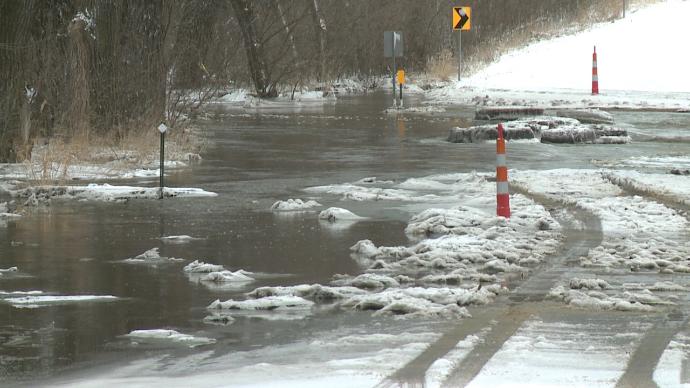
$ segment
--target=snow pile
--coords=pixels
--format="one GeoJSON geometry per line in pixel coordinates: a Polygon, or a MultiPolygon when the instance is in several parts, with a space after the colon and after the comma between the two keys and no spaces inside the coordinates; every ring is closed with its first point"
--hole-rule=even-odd
{"type": "Polygon", "coordinates": [[[156,264],[185,261],[183,259],[179,259],[172,257],[164,257],[160,256],[159,252],[159,248],[155,247],[146,251],[143,253],[131,258],[123,260],[124,263],[135,264],[156,264]]]}
{"type": "Polygon", "coordinates": [[[187,235],[176,235],[172,236],[167,236],[161,237],[161,241],[166,244],[186,244],[190,242],[195,240],[199,240],[199,238],[192,237],[187,235]]]}
{"type": "Polygon", "coordinates": [[[318,207],[323,206],[317,202],[312,200],[304,201],[300,199],[289,199],[285,201],[277,201],[271,206],[271,210],[276,211],[296,211],[310,209],[314,207],[318,207]]]}
{"type": "Polygon", "coordinates": [[[134,340],[141,341],[145,341],[149,340],[156,341],[167,341],[184,344],[190,347],[194,347],[204,345],[215,343],[215,339],[204,337],[198,337],[180,333],[174,330],[160,329],[151,329],[149,330],[135,330],[126,335],[125,336],[134,340]]]}
{"type": "Polygon", "coordinates": [[[492,216],[478,209],[461,206],[449,209],[430,208],[413,217],[404,231],[411,237],[424,239],[410,247],[377,247],[369,240],[360,241],[351,248],[356,259],[370,271],[378,273],[387,273],[412,275],[423,271],[427,274],[419,280],[430,283],[446,283],[465,284],[468,288],[480,281],[499,282],[510,273],[525,274],[530,272],[529,268],[541,262],[543,258],[554,252],[559,243],[559,227],[542,206],[535,205],[524,197],[516,195],[513,200],[516,211],[510,221],[500,217],[492,216]]]}
{"type": "Polygon", "coordinates": [[[113,301],[118,299],[117,297],[109,295],[73,295],[69,296],[55,295],[33,295],[6,298],[1,300],[17,308],[36,308],[57,305],[85,302],[113,301]]]}
{"type": "MultiPolygon", "coordinates": [[[[159,199],[160,188],[150,187],[114,186],[107,184],[90,184],[86,186],[37,186],[11,192],[13,196],[27,200],[27,204],[35,204],[52,198],[103,201],[125,201],[131,199],[159,199]]],[[[216,193],[210,192],[197,188],[173,188],[165,187],[163,190],[164,197],[216,197],[216,193]]]]}

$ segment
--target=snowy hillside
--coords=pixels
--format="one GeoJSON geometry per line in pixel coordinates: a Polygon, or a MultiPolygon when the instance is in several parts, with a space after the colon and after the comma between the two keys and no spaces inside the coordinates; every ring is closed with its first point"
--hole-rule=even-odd
{"type": "Polygon", "coordinates": [[[690,35],[690,1],[672,0],[631,11],[626,17],[611,23],[600,24],[578,34],[535,43],[504,55],[495,63],[459,83],[463,86],[523,90],[583,89],[588,91],[591,86],[591,63],[593,46],[597,46],[599,81],[602,94],[609,90],[624,90],[670,92],[690,92],[690,54],[686,48],[686,40],[690,35]]]}

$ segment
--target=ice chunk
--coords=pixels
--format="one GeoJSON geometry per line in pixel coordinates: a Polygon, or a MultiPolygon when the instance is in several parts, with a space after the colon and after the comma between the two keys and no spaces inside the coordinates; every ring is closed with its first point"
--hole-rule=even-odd
{"type": "Polygon", "coordinates": [[[304,201],[300,199],[289,199],[285,201],[277,201],[271,206],[271,210],[276,211],[294,211],[310,209],[316,207],[322,206],[321,204],[313,200],[304,201]]]}
{"type": "Polygon", "coordinates": [[[73,295],[69,296],[57,295],[32,295],[27,296],[8,298],[4,299],[5,302],[9,303],[15,307],[22,308],[37,308],[52,305],[67,304],[83,302],[113,301],[118,299],[117,297],[109,295],[73,295]]]}
{"type": "Polygon", "coordinates": [[[247,275],[252,273],[250,272],[239,270],[234,272],[225,270],[217,272],[211,272],[201,277],[200,281],[207,281],[220,283],[229,282],[250,282],[256,280],[253,278],[247,275]]]}
{"type": "Polygon", "coordinates": [[[249,299],[241,301],[236,301],[231,299],[224,302],[217,300],[211,303],[206,309],[213,310],[219,309],[222,310],[266,310],[270,311],[274,310],[293,309],[307,309],[312,307],[315,303],[300,297],[294,296],[269,296],[257,299],[249,299]]]}
{"type": "Polygon", "coordinates": [[[123,262],[131,264],[154,264],[170,262],[175,262],[184,261],[183,259],[179,259],[172,257],[166,257],[160,256],[159,252],[159,248],[155,247],[150,249],[143,253],[132,258],[126,259],[123,262]]]}
{"type": "Polygon", "coordinates": [[[350,221],[355,220],[359,220],[364,218],[357,215],[345,209],[336,207],[331,207],[319,213],[319,219],[327,220],[331,222],[336,222],[339,220],[345,220],[350,221]]]}
{"type": "Polygon", "coordinates": [[[191,347],[215,343],[215,339],[204,337],[198,337],[180,333],[174,330],[160,329],[151,329],[147,330],[134,330],[125,336],[137,340],[158,340],[169,341],[178,343],[182,343],[191,347]]]}
{"type": "Polygon", "coordinates": [[[199,240],[199,238],[192,237],[187,235],[172,235],[174,236],[169,236],[161,237],[161,241],[167,244],[185,244],[195,240],[199,240]]]}
{"type": "Polygon", "coordinates": [[[201,273],[220,272],[226,269],[221,265],[210,264],[197,260],[196,260],[184,267],[182,271],[189,273],[201,273]]]}

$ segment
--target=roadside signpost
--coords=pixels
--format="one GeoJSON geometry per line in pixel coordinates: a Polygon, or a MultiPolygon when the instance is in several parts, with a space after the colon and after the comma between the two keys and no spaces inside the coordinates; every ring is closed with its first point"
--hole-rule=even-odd
{"type": "Polygon", "coordinates": [[[396,74],[397,70],[396,66],[395,57],[403,57],[403,36],[401,31],[384,31],[384,58],[392,58],[392,72],[393,94],[393,100],[394,106],[397,106],[396,95],[396,74]]]}
{"type": "Polygon", "coordinates": [[[462,31],[469,31],[471,28],[471,7],[465,6],[460,7],[453,7],[452,16],[452,27],[454,31],[457,31],[458,49],[457,58],[458,56],[458,81],[462,80],[461,79],[462,61],[462,50],[461,37],[462,31]]]}
{"type": "Polygon", "coordinates": [[[165,135],[168,129],[168,128],[163,122],[158,126],[158,130],[160,133],[160,182],[159,199],[163,199],[164,183],[164,157],[165,135]]]}

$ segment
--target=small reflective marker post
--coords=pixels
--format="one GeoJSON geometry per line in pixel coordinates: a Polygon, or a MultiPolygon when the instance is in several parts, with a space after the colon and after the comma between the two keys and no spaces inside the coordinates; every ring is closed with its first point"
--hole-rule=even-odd
{"type": "Polygon", "coordinates": [[[165,134],[169,128],[163,123],[158,126],[158,130],[161,134],[160,139],[160,180],[159,199],[163,199],[164,181],[164,154],[165,138],[165,134]]]}

